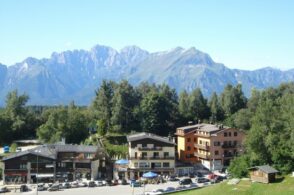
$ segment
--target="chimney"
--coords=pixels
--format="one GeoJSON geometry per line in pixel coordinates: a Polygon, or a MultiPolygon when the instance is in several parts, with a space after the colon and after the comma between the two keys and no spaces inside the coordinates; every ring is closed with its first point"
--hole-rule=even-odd
{"type": "Polygon", "coordinates": [[[66,141],[64,137],[61,139],[61,144],[64,145],[66,144],[66,141]]]}

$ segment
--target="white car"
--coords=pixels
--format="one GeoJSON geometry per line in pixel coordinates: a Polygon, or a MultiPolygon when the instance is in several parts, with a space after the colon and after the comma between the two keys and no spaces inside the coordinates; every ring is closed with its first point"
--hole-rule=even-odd
{"type": "Polygon", "coordinates": [[[149,192],[145,192],[145,195],[154,195],[163,194],[164,192],[164,190],[162,189],[155,189],[157,190],[153,190],[149,192]]]}

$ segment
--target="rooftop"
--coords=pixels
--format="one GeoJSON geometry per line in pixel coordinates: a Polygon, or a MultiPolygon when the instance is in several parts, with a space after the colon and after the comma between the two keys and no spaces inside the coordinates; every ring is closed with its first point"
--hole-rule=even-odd
{"type": "Polygon", "coordinates": [[[77,145],[65,144],[61,145],[59,144],[50,144],[46,145],[42,145],[37,147],[33,149],[28,150],[15,153],[3,158],[4,161],[7,160],[17,157],[22,156],[28,154],[32,154],[40,156],[47,158],[56,159],[57,153],[60,152],[67,152],[86,153],[94,153],[98,151],[103,148],[96,146],[77,145]]]}
{"type": "Polygon", "coordinates": [[[170,144],[175,144],[174,142],[169,140],[169,138],[160,136],[153,134],[144,132],[142,133],[133,134],[128,136],[127,137],[128,142],[130,142],[144,139],[148,138],[162,142],[164,142],[170,144]]]}
{"type": "Polygon", "coordinates": [[[212,131],[212,133],[225,129],[229,128],[229,127],[221,125],[216,124],[212,124],[200,123],[202,124],[191,125],[177,128],[177,129],[181,129],[182,130],[186,133],[188,133],[192,131],[198,130],[211,133],[212,131]]]}
{"type": "Polygon", "coordinates": [[[249,170],[256,169],[261,170],[263,172],[268,173],[266,174],[272,173],[276,173],[280,172],[278,171],[272,167],[268,165],[263,165],[261,166],[257,166],[249,168],[249,170]]]}

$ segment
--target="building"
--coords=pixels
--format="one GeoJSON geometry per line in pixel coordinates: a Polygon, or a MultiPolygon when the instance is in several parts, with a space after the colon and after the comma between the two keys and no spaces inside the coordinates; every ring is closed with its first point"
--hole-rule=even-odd
{"type": "Polygon", "coordinates": [[[169,175],[174,174],[175,162],[175,143],[168,138],[163,137],[148,133],[137,133],[139,134],[134,134],[127,137],[129,148],[129,164],[128,166],[129,178],[138,178],[142,176],[146,172],[151,171],[161,175],[169,175]]]}
{"type": "Polygon", "coordinates": [[[70,181],[78,179],[94,179],[107,177],[107,166],[106,168],[107,155],[103,148],[98,146],[73,145],[59,144],[54,144],[50,145],[43,145],[30,150],[19,152],[6,157],[2,159],[4,167],[3,172],[4,183],[33,183],[43,181],[41,182],[70,181]]]}
{"type": "Polygon", "coordinates": [[[264,165],[262,166],[257,166],[249,168],[250,176],[251,181],[265,183],[270,183],[275,181],[276,174],[280,171],[278,171],[272,167],[268,165],[264,165]]]}
{"type": "Polygon", "coordinates": [[[187,127],[183,127],[177,128],[175,135],[177,136],[177,156],[180,161],[188,163],[197,163],[198,161],[198,159],[194,154],[197,150],[194,146],[197,140],[196,141],[197,137],[195,135],[195,131],[196,131],[194,126],[185,126],[187,127]]]}
{"type": "Polygon", "coordinates": [[[175,165],[175,175],[179,177],[186,176],[194,175],[194,168],[193,164],[179,161],[177,161],[175,165]]]}
{"type": "Polygon", "coordinates": [[[231,159],[243,152],[243,142],[245,138],[245,134],[241,131],[237,129],[224,126],[223,125],[209,124],[202,123],[202,124],[191,125],[189,126],[177,128],[177,144],[178,150],[179,160],[186,162],[199,162],[207,168],[211,170],[219,170],[229,165],[231,159]],[[194,152],[194,156],[190,157],[192,152],[194,152]]]}

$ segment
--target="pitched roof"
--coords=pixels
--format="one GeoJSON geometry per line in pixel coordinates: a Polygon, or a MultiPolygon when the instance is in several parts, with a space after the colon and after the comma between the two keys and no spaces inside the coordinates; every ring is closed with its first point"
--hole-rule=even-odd
{"type": "Polygon", "coordinates": [[[58,152],[65,152],[90,153],[94,153],[100,150],[104,150],[101,147],[97,146],[76,145],[66,144],[62,145],[58,144],[47,144],[49,145],[44,145],[36,147],[36,148],[24,151],[18,152],[3,158],[3,161],[22,156],[29,154],[31,154],[41,156],[47,158],[56,159],[56,157],[58,152]]]}
{"type": "Polygon", "coordinates": [[[249,170],[256,169],[258,169],[266,173],[276,173],[280,172],[278,171],[272,167],[268,165],[264,165],[260,166],[257,166],[249,168],[249,170]]]}
{"type": "Polygon", "coordinates": [[[162,142],[165,142],[166,143],[175,145],[176,144],[172,141],[171,141],[166,137],[159,136],[154,134],[143,132],[144,133],[139,133],[127,136],[127,138],[128,142],[129,142],[145,139],[147,138],[162,142]]]}

